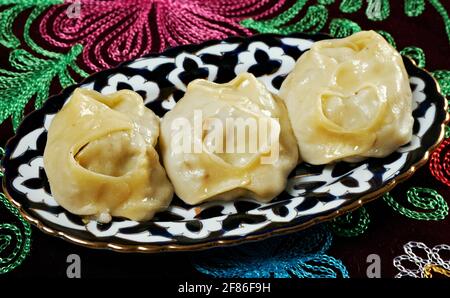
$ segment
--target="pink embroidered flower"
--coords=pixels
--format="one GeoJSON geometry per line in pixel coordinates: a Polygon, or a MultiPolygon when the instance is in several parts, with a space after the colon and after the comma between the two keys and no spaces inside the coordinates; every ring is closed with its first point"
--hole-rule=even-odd
{"type": "Polygon", "coordinates": [[[160,51],[168,47],[182,44],[195,43],[209,39],[220,39],[233,35],[250,35],[250,31],[239,24],[240,20],[251,17],[257,19],[271,16],[281,9],[286,0],[136,0],[68,0],[65,4],[57,5],[50,8],[40,21],[39,29],[44,39],[53,45],[62,48],[68,48],[77,43],[81,43],[84,47],[83,58],[88,67],[95,71],[113,66],[123,61],[129,60],[150,52],[160,51]],[[74,7],[77,14],[71,14],[74,7]]]}

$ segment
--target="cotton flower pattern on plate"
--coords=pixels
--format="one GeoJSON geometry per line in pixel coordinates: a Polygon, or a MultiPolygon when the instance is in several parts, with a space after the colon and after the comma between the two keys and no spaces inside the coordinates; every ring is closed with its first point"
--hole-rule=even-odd
{"type": "Polygon", "coordinates": [[[253,74],[268,87],[269,91],[277,94],[284,77],[291,71],[296,61],[291,57],[285,54],[282,48],[278,47],[269,47],[268,45],[261,42],[254,42],[249,45],[247,51],[241,52],[238,56],[238,63],[235,68],[235,73],[237,74],[245,72],[249,72],[253,74]],[[274,79],[278,79],[277,81],[273,82],[274,79]]]}
{"type": "Polygon", "coordinates": [[[153,101],[158,98],[159,92],[159,88],[157,84],[151,81],[148,81],[140,75],[136,75],[128,77],[123,74],[118,74],[111,76],[108,80],[108,85],[102,88],[101,93],[104,94],[109,94],[123,89],[132,90],[139,94],[143,99],[145,104],[149,103],[153,101]]]}

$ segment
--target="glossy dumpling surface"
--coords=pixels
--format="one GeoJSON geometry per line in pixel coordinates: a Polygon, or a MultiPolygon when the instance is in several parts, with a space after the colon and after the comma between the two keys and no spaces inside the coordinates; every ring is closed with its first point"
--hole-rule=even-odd
{"type": "Polygon", "coordinates": [[[400,54],[381,36],[373,31],[364,31],[342,39],[325,40],[317,42],[299,58],[293,70],[283,83],[280,92],[280,97],[285,101],[294,133],[297,139],[301,158],[310,164],[324,164],[335,161],[357,161],[367,157],[385,157],[411,140],[413,121],[412,112],[412,95],[407,74],[400,54]]]}
{"type": "Polygon", "coordinates": [[[68,103],[57,113],[50,126],[44,154],[44,166],[54,198],[61,206],[75,214],[89,216],[103,222],[108,222],[113,215],[140,221],[149,219],[158,211],[165,209],[170,203],[173,193],[173,189],[159,161],[159,156],[155,149],[159,133],[159,119],[153,112],[145,107],[141,97],[133,91],[124,90],[108,95],[103,95],[95,91],[83,89],[76,89],[68,103]]]}
{"type": "Polygon", "coordinates": [[[229,83],[218,84],[204,80],[196,80],[190,83],[184,96],[162,119],[161,126],[160,146],[165,168],[178,196],[188,204],[195,204],[212,199],[229,200],[240,197],[254,198],[263,202],[268,202],[276,196],[285,188],[287,176],[296,165],[298,160],[298,152],[285,107],[281,100],[272,96],[267,90],[253,75],[246,73],[239,75],[229,83]],[[245,130],[243,134],[238,134],[239,121],[247,121],[254,130],[245,130]],[[180,144],[189,145],[180,149],[180,144]],[[189,136],[186,140],[179,136],[189,136]]]}

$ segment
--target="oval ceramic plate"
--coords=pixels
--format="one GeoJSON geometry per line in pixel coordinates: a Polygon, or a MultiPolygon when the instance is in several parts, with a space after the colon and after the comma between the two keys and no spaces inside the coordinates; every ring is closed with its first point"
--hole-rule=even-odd
{"type": "Polygon", "coordinates": [[[191,250],[260,239],[273,235],[301,229],[335,217],[345,212],[352,210],[390,190],[395,184],[407,178],[420,166],[425,163],[429,153],[443,138],[444,124],[447,120],[447,102],[439,92],[436,82],[427,72],[418,68],[408,58],[404,59],[413,93],[414,124],[412,141],[384,159],[368,159],[359,163],[338,163],[319,167],[302,163],[291,173],[286,190],[270,203],[264,204],[245,198],[232,202],[211,202],[189,207],[176,197],[167,211],[159,213],[150,222],[137,222],[116,218],[109,224],[100,224],[94,221],[84,223],[81,218],[64,210],[52,197],[43,165],[42,157],[46,142],[48,128],[54,116],[68,99],[76,87],[90,88],[106,94],[122,89],[131,89],[141,94],[147,106],[162,117],[183,95],[189,82],[200,77],[220,83],[231,81],[238,73],[251,72],[273,92],[277,93],[284,79],[292,69],[298,57],[310,47],[314,41],[329,38],[324,35],[306,35],[296,34],[291,36],[262,35],[245,38],[234,37],[223,41],[211,41],[198,45],[188,45],[170,49],[161,54],[153,54],[92,75],[81,83],[66,89],[60,94],[48,99],[43,108],[30,114],[19,127],[16,134],[7,145],[3,165],[5,173],[3,183],[4,191],[25,217],[45,232],[85,246],[123,251],[150,252],[177,250],[191,250]]]}

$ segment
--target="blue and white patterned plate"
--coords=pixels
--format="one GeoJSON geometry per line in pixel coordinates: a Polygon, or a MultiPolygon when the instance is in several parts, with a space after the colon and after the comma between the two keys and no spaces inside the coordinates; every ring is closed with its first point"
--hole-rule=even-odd
{"type": "Polygon", "coordinates": [[[183,46],[170,49],[161,54],[153,54],[92,75],[81,83],[66,89],[60,94],[49,98],[42,109],[34,112],[24,119],[15,136],[7,144],[5,157],[2,162],[4,173],[3,187],[9,198],[20,210],[25,217],[45,232],[85,246],[123,251],[150,252],[203,249],[209,247],[265,238],[269,236],[302,229],[354,209],[388,191],[397,183],[407,178],[420,166],[425,163],[430,151],[442,140],[447,119],[447,102],[439,92],[436,82],[427,72],[416,67],[408,58],[404,59],[413,94],[414,135],[412,141],[384,159],[372,158],[359,163],[340,163],[323,166],[314,166],[302,163],[291,173],[287,189],[272,202],[266,204],[243,198],[233,202],[209,202],[194,206],[188,206],[175,197],[169,209],[158,214],[149,222],[138,222],[116,218],[109,224],[100,224],[94,221],[85,224],[80,217],[65,211],[52,197],[43,165],[43,154],[49,126],[54,116],[68,99],[76,87],[90,88],[105,94],[122,89],[131,89],[141,94],[147,106],[162,117],[183,95],[189,82],[198,78],[204,78],[221,83],[228,82],[241,72],[251,72],[263,82],[272,92],[277,93],[282,81],[292,69],[297,58],[317,40],[328,38],[324,35],[309,35],[295,34],[290,36],[262,35],[245,38],[234,37],[223,41],[211,41],[198,45],[183,46]]]}

